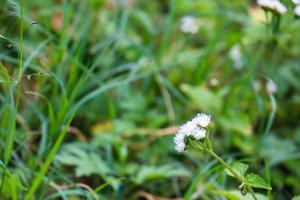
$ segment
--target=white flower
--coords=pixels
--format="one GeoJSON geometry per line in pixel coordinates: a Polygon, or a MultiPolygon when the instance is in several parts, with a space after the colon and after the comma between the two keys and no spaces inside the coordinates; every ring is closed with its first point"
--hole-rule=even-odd
{"type": "Polygon", "coordinates": [[[234,64],[233,67],[236,69],[241,69],[243,66],[243,62],[241,52],[239,45],[234,45],[230,50],[229,55],[232,60],[234,64]]]}
{"type": "Polygon", "coordinates": [[[274,2],[277,0],[257,0],[257,4],[262,7],[272,9],[274,9],[275,6],[274,2]]]}
{"type": "Polygon", "coordinates": [[[200,113],[196,115],[192,120],[188,121],[180,127],[174,138],[175,148],[176,151],[179,152],[183,152],[186,146],[185,142],[185,138],[191,136],[193,136],[194,139],[199,140],[205,137],[206,133],[206,129],[205,128],[209,125],[211,118],[211,116],[204,113],[200,113]]]}
{"type": "Polygon", "coordinates": [[[200,113],[196,115],[197,116],[193,118],[192,121],[193,122],[197,125],[202,127],[205,128],[209,125],[211,118],[211,116],[204,113],[200,113]]]}
{"type": "Polygon", "coordinates": [[[179,132],[180,133],[176,134],[176,136],[174,138],[174,143],[176,144],[183,143],[181,142],[185,143],[184,142],[185,135],[179,132]]]}
{"type": "Polygon", "coordinates": [[[188,122],[182,125],[179,131],[179,133],[181,133],[187,136],[191,136],[196,128],[197,128],[197,125],[192,121],[188,121],[188,122]]]}
{"type": "Polygon", "coordinates": [[[287,12],[287,9],[281,2],[277,1],[275,3],[275,9],[279,14],[283,14],[287,12]]]}
{"type": "Polygon", "coordinates": [[[193,135],[193,137],[197,140],[199,140],[205,137],[206,131],[205,129],[201,128],[198,127],[195,131],[193,135]]]}
{"type": "Polygon", "coordinates": [[[299,16],[300,18],[300,4],[296,6],[294,10],[295,15],[299,16]]]}
{"type": "Polygon", "coordinates": [[[294,4],[299,5],[300,4],[300,0],[292,0],[294,4]]]}
{"type": "Polygon", "coordinates": [[[273,10],[279,13],[280,14],[284,14],[287,10],[287,8],[278,0],[258,0],[257,3],[258,5],[267,9],[273,10]]]}
{"type": "Polygon", "coordinates": [[[267,93],[271,95],[276,93],[277,89],[277,87],[275,83],[270,79],[269,79],[266,86],[267,93]]]}
{"type": "Polygon", "coordinates": [[[217,86],[219,84],[219,80],[217,78],[213,78],[209,80],[210,85],[213,86],[217,86]]]}
{"type": "Polygon", "coordinates": [[[176,144],[175,149],[178,153],[179,151],[179,153],[184,151],[185,149],[185,143],[183,142],[181,143],[176,144]]]}
{"type": "Polygon", "coordinates": [[[188,33],[195,34],[199,31],[199,27],[198,27],[194,18],[194,17],[189,16],[185,16],[183,17],[182,17],[181,21],[180,30],[184,33],[188,33]]]}

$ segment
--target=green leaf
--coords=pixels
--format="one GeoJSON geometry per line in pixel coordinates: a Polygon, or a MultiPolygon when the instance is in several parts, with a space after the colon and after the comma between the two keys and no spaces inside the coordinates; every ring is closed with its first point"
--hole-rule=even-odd
{"type": "Polygon", "coordinates": [[[251,187],[272,190],[271,186],[267,183],[264,180],[264,179],[259,176],[255,174],[252,173],[247,175],[245,180],[245,184],[251,187]]]}
{"type": "Polygon", "coordinates": [[[34,179],[30,188],[26,196],[25,195],[25,200],[29,200],[32,199],[32,198],[42,181],[45,176],[45,175],[57,152],[62,143],[67,132],[67,127],[69,127],[74,115],[71,115],[68,120],[64,128],[59,134],[59,135],[48,154],[48,156],[45,161],[41,168],[34,179]]]}
{"type": "Polygon", "coordinates": [[[138,25],[149,34],[154,34],[156,32],[155,27],[153,23],[153,19],[151,19],[151,15],[150,17],[147,12],[145,12],[142,10],[135,10],[135,11],[131,13],[132,19],[134,23],[134,24],[138,25]]]}
{"type": "Polygon", "coordinates": [[[249,115],[246,114],[242,112],[232,111],[229,112],[218,117],[218,122],[222,128],[223,129],[227,131],[235,131],[247,136],[251,135],[253,131],[252,132],[253,126],[252,128],[251,121],[249,115]]]}
{"type": "Polygon", "coordinates": [[[134,180],[137,184],[140,184],[146,181],[160,179],[174,177],[186,177],[190,176],[190,172],[186,169],[182,167],[177,167],[179,166],[168,164],[170,165],[158,166],[160,167],[152,166],[145,166],[141,167],[141,168],[137,174],[137,175],[134,180]]]}
{"type": "Polygon", "coordinates": [[[59,163],[66,165],[75,166],[75,173],[77,177],[85,176],[89,176],[93,174],[105,175],[112,172],[111,171],[111,170],[107,163],[103,161],[99,155],[93,152],[88,151],[81,146],[74,144],[70,144],[64,146],[61,151],[55,158],[59,163]]]}
{"type": "Polygon", "coordinates": [[[220,113],[222,108],[223,102],[221,94],[212,91],[204,87],[194,87],[186,84],[182,84],[184,85],[181,85],[181,90],[189,96],[191,100],[195,107],[205,112],[214,114],[218,114],[220,113]]]}
{"type": "MultiPolygon", "coordinates": [[[[246,164],[239,162],[234,162],[230,165],[234,172],[240,176],[240,177],[244,177],[245,173],[247,170],[249,166],[246,164]]],[[[225,170],[228,175],[234,177],[234,176],[231,171],[230,171],[227,169],[225,170]]]]}
{"type": "Polygon", "coordinates": [[[2,82],[6,82],[11,81],[9,79],[10,77],[7,70],[3,65],[4,64],[0,63],[0,84],[2,82]]]}
{"type": "Polygon", "coordinates": [[[269,159],[269,162],[271,166],[278,165],[276,164],[282,163],[288,160],[299,159],[300,155],[295,144],[289,140],[287,139],[275,137],[274,135],[271,135],[264,137],[261,146],[260,151],[260,155],[265,158],[269,159]]]}
{"type": "MultiPolygon", "coordinates": [[[[248,193],[244,196],[242,195],[240,191],[236,190],[222,191],[218,190],[216,191],[212,191],[212,192],[225,197],[230,200],[253,200],[253,198],[250,193],[248,193]]],[[[267,200],[267,197],[261,194],[257,193],[255,193],[256,198],[259,200],[267,200]]]]}
{"type": "Polygon", "coordinates": [[[295,196],[291,199],[294,200],[300,200],[300,196],[295,196]]]}
{"type": "Polygon", "coordinates": [[[123,162],[126,161],[126,160],[128,156],[128,149],[126,145],[122,143],[119,142],[114,145],[114,146],[118,156],[119,160],[123,162]]]}
{"type": "Polygon", "coordinates": [[[214,191],[214,193],[215,193],[222,196],[226,197],[228,200],[240,200],[240,198],[236,195],[233,193],[229,191],[214,191]]]}

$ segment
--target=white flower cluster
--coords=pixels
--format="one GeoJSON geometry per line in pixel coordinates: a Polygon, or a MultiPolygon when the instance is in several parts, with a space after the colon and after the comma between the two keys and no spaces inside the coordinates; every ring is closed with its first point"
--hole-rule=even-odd
{"type": "Polygon", "coordinates": [[[194,17],[189,16],[185,16],[183,17],[182,17],[180,25],[180,29],[183,33],[187,33],[196,34],[199,30],[199,29],[198,25],[197,25],[194,17]]]}
{"type": "Polygon", "coordinates": [[[295,15],[299,16],[300,18],[300,5],[297,5],[294,10],[295,15]]]}
{"type": "Polygon", "coordinates": [[[278,12],[280,14],[284,14],[287,10],[287,8],[278,0],[257,0],[257,4],[262,7],[268,9],[278,12]]]}
{"type": "Polygon", "coordinates": [[[294,10],[295,15],[299,16],[300,18],[300,0],[292,0],[296,5],[295,9],[294,10]]]}
{"type": "Polygon", "coordinates": [[[205,137],[206,133],[206,129],[205,128],[209,125],[211,118],[211,116],[204,113],[198,113],[196,116],[189,121],[182,125],[179,130],[174,137],[175,149],[178,152],[182,152],[184,151],[186,146],[184,141],[186,137],[191,136],[192,136],[197,140],[199,140],[205,137]]]}
{"type": "Polygon", "coordinates": [[[300,4],[300,0],[292,0],[294,4],[299,5],[300,4]]]}

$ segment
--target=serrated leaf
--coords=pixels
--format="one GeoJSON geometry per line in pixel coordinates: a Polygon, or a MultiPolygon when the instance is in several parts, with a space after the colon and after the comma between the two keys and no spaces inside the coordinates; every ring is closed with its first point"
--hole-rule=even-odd
{"type": "MultiPolygon", "coordinates": [[[[240,177],[244,177],[245,173],[247,170],[249,166],[246,164],[239,162],[234,162],[230,165],[234,172],[240,176],[240,177]]],[[[234,177],[234,176],[231,171],[230,171],[227,169],[225,170],[228,175],[234,177]]]]}
{"type": "Polygon", "coordinates": [[[245,179],[245,184],[252,187],[257,188],[272,190],[271,186],[267,183],[266,183],[264,179],[259,176],[255,174],[251,173],[252,174],[248,174],[245,179]]]}

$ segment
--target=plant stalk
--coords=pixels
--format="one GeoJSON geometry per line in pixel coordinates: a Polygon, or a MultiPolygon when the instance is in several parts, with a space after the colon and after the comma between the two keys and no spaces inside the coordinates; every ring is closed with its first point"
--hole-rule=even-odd
{"type": "Polygon", "coordinates": [[[228,164],[220,157],[211,150],[208,152],[216,159],[225,167],[241,182],[244,182],[244,179],[237,174],[231,167],[229,164],[228,164]]]}
{"type": "MultiPolygon", "coordinates": [[[[231,167],[229,164],[228,164],[220,157],[211,150],[208,150],[208,152],[226,168],[233,174],[236,178],[237,179],[241,182],[243,183],[245,182],[243,178],[238,175],[231,167]]],[[[258,200],[252,188],[250,187],[249,186],[249,190],[251,194],[251,196],[252,196],[254,200],[258,200]]]]}

